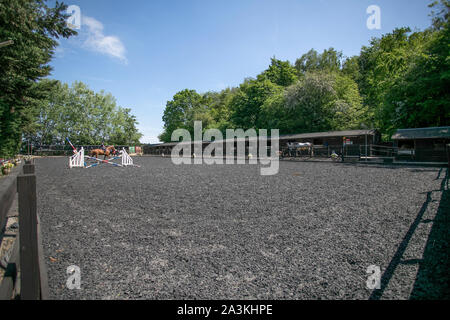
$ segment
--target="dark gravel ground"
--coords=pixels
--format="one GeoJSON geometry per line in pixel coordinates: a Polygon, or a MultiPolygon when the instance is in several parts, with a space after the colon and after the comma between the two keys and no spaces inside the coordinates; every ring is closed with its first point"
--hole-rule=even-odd
{"type": "Polygon", "coordinates": [[[134,161],[142,167],[120,168],[104,165],[88,169],[68,169],[68,158],[45,158],[35,161],[38,180],[38,207],[41,221],[51,297],[57,299],[369,299],[402,299],[442,296],[448,288],[438,278],[431,287],[428,278],[435,273],[429,268],[443,268],[448,261],[448,230],[437,234],[434,244],[427,243],[433,230],[440,230],[433,221],[438,214],[448,226],[448,203],[443,203],[446,169],[431,168],[380,167],[331,163],[302,163],[280,162],[280,172],[273,176],[261,176],[258,165],[173,165],[169,158],[139,157],[134,161]],[[383,276],[381,290],[371,291],[366,286],[369,265],[379,265],[383,276]],[[66,268],[75,264],[81,268],[81,290],[66,289],[66,268]],[[437,263],[433,259],[443,259],[444,265],[437,263]]]}

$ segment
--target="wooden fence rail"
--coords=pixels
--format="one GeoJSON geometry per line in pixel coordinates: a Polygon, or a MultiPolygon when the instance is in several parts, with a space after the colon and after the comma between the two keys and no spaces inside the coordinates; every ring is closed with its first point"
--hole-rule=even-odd
{"type": "Polygon", "coordinates": [[[43,252],[39,218],[37,211],[36,177],[34,163],[30,162],[20,167],[0,182],[0,226],[1,242],[6,223],[8,218],[7,214],[11,209],[18,192],[19,230],[19,237],[15,240],[13,248],[10,252],[5,273],[3,279],[0,283],[0,300],[16,299],[27,300],[31,300],[48,299],[48,280],[43,252]],[[23,174],[20,173],[22,168],[23,174]]]}

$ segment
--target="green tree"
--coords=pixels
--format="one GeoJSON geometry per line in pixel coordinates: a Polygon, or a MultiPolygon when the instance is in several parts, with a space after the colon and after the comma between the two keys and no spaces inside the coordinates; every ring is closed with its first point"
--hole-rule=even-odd
{"type": "Polygon", "coordinates": [[[433,1],[428,7],[432,8],[436,8],[437,7],[439,11],[437,12],[433,10],[431,11],[430,15],[432,18],[432,28],[435,30],[440,30],[444,28],[448,22],[449,17],[450,13],[450,1],[448,0],[441,0],[440,2],[438,1],[433,1]]]}
{"type": "MultiPolygon", "coordinates": [[[[289,133],[318,132],[331,130],[354,129],[359,128],[366,113],[366,111],[362,104],[362,100],[358,91],[357,85],[351,78],[337,73],[315,72],[308,72],[302,80],[288,88],[284,97],[285,111],[281,111],[283,121],[282,126],[289,133]]],[[[283,100],[275,100],[275,105],[280,111],[280,102],[283,100]]]]}
{"type": "Polygon", "coordinates": [[[369,127],[368,110],[366,106],[363,103],[362,97],[360,95],[358,86],[351,76],[340,73],[334,73],[334,82],[333,87],[336,94],[336,98],[334,106],[334,111],[335,113],[331,119],[331,128],[334,130],[340,130],[359,129],[365,127],[369,127]]]}
{"type": "Polygon", "coordinates": [[[67,137],[75,144],[83,144],[94,145],[102,143],[121,145],[138,144],[141,136],[136,127],[137,123],[136,118],[130,114],[131,110],[117,106],[115,99],[111,94],[103,92],[96,93],[91,90],[83,82],[76,82],[70,87],[57,81],[45,79],[40,82],[42,86],[50,87],[49,92],[45,99],[39,101],[39,108],[35,120],[35,126],[32,137],[35,144],[64,144],[67,137]]]}
{"type": "Polygon", "coordinates": [[[286,107],[289,113],[295,116],[295,121],[291,130],[298,133],[307,132],[314,132],[325,131],[331,129],[331,118],[333,115],[333,104],[336,94],[333,88],[333,78],[329,74],[322,72],[306,73],[305,78],[298,83],[288,88],[286,95],[286,107]]]}
{"type": "Polygon", "coordinates": [[[193,135],[193,127],[194,121],[199,120],[204,116],[206,117],[208,111],[207,106],[204,102],[203,97],[194,90],[185,89],[175,94],[172,100],[168,101],[163,115],[164,131],[159,137],[160,140],[166,142],[170,142],[172,132],[177,129],[188,129],[193,135]]]}
{"type": "Polygon", "coordinates": [[[48,145],[60,143],[61,141],[59,131],[65,126],[60,122],[64,118],[65,108],[64,102],[68,98],[69,92],[67,85],[62,85],[59,81],[55,81],[47,79],[44,79],[38,83],[47,89],[43,90],[46,94],[45,98],[39,100],[35,109],[35,120],[32,127],[28,127],[25,135],[27,140],[36,145],[48,145]]]}
{"type": "Polygon", "coordinates": [[[396,79],[388,89],[385,96],[383,114],[385,131],[390,135],[397,128],[440,126],[448,126],[450,122],[450,44],[450,28],[448,18],[449,1],[442,1],[447,10],[441,10],[440,16],[434,18],[433,28],[434,32],[429,36],[429,40],[426,44],[421,54],[414,57],[403,76],[396,79]]]}
{"type": "Polygon", "coordinates": [[[264,124],[260,118],[261,107],[262,107],[266,99],[275,94],[283,91],[283,87],[277,85],[267,79],[263,80],[246,79],[234,96],[230,104],[231,112],[230,120],[234,128],[241,128],[245,130],[251,128],[260,128],[264,126],[264,124]]]}
{"type": "Polygon", "coordinates": [[[136,117],[130,113],[132,109],[126,108],[118,107],[116,111],[112,115],[110,132],[108,133],[109,139],[105,140],[110,144],[117,145],[133,145],[140,144],[140,139],[143,135],[137,131],[136,125],[138,124],[136,117]]]}
{"type": "Polygon", "coordinates": [[[317,71],[319,70],[320,58],[319,54],[316,50],[312,49],[307,52],[307,53],[302,55],[299,59],[297,59],[295,63],[295,67],[297,70],[299,75],[304,75],[306,72],[317,71]]]}
{"type": "Polygon", "coordinates": [[[361,76],[360,74],[359,65],[359,56],[355,56],[347,58],[346,58],[343,64],[341,69],[342,73],[343,74],[349,77],[353,80],[357,82],[358,82],[361,76]]]}
{"type": "Polygon", "coordinates": [[[305,54],[303,54],[300,58],[296,60],[295,65],[299,76],[303,76],[308,72],[319,71],[336,72],[341,69],[343,56],[342,52],[337,51],[333,48],[329,48],[324,50],[322,54],[319,54],[316,50],[312,49],[305,54]]]}
{"type": "Polygon", "coordinates": [[[281,134],[286,134],[294,132],[296,117],[295,111],[289,110],[286,106],[286,92],[284,89],[283,91],[279,91],[267,98],[261,108],[260,118],[261,126],[262,128],[271,129],[279,129],[281,134]]]}
{"type": "Polygon", "coordinates": [[[219,129],[224,135],[227,129],[232,128],[232,125],[230,121],[231,113],[231,109],[230,109],[232,100],[238,90],[237,88],[227,88],[218,93],[214,92],[209,92],[204,95],[205,102],[208,107],[208,112],[210,116],[210,121],[206,128],[212,128],[219,129]]]}
{"type": "Polygon", "coordinates": [[[66,5],[57,2],[53,8],[46,5],[44,1],[38,0],[1,0],[0,5],[0,37],[2,41],[9,39],[13,40],[14,44],[0,49],[0,67],[2,71],[0,75],[0,156],[9,157],[17,153],[20,148],[23,130],[27,128],[32,129],[31,123],[36,113],[37,102],[43,97],[42,88],[35,82],[51,73],[51,68],[48,64],[53,56],[57,43],[55,39],[62,37],[67,38],[77,33],[67,27],[65,21],[68,17],[65,13],[66,5]]]}
{"type": "Polygon", "coordinates": [[[370,47],[363,47],[359,58],[360,74],[359,86],[362,97],[369,110],[369,117],[373,126],[381,129],[384,134],[391,125],[390,120],[386,118],[387,113],[385,112],[387,95],[391,90],[395,83],[403,80],[408,70],[424,52],[431,38],[432,34],[430,30],[412,33],[409,28],[395,29],[392,33],[384,35],[379,39],[372,39],[370,47]]]}
{"type": "Polygon", "coordinates": [[[271,60],[271,64],[267,70],[266,70],[256,78],[260,81],[267,79],[276,84],[280,86],[286,87],[292,84],[298,80],[296,69],[291,65],[289,61],[283,61],[273,58],[271,60]]]}

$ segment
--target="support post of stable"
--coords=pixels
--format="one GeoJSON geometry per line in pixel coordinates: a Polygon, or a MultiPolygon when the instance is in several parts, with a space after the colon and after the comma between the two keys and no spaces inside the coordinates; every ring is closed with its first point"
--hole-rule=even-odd
{"type": "Polygon", "coordinates": [[[20,246],[20,281],[21,285],[20,294],[22,300],[36,300],[40,299],[40,277],[37,232],[37,210],[36,187],[36,176],[33,174],[27,174],[17,176],[17,182],[19,205],[19,220],[20,230],[19,234],[20,246]]]}
{"type": "Polygon", "coordinates": [[[367,138],[367,133],[365,136],[365,158],[366,162],[368,161],[367,156],[368,158],[367,149],[367,141],[368,143],[367,138]]]}
{"type": "Polygon", "coordinates": [[[450,170],[450,144],[445,145],[447,146],[447,150],[448,164],[449,169],[447,170],[450,170]]]}

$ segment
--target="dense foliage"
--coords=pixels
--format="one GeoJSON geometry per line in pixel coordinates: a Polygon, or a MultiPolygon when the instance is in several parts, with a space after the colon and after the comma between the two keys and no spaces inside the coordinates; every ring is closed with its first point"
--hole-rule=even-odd
{"type": "Polygon", "coordinates": [[[330,48],[320,53],[313,49],[303,55],[293,63],[272,58],[269,67],[254,79],[249,78],[236,88],[228,88],[219,92],[209,92],[202,94],[187,89],[177,93],[167,104],[163,117],[164,131],[159,138],[165,142],[170,141],[172,131],[178,128],[185,128],[191,131],[194,121],[203,120],[203,129],[217,128],[224,132],[226,128],[252,128],[279,129],[282,134],[365,128],[379,128],[387,140],[396,128],[439,126],[450,125],[450,55],[449,26],[448,17],[450,4],[448,0],[429,4],[433,8],[438,8],[438,12],[432,12],[432,26],[426,30],[413,32],[408,28],[398,28],[380,38],[373,38],[368,46],[363,46],[360,55],[344,58],[343,53],[330,48]]]}
{"type": "Polygon", "coordinates": [[[21,144],[22,134],[33,122],[33,112],[37,103],[42,97],[43,92],[37,81],[49,75],[51,69],[49,63],[57,45],[56,39],[62,37],[67,38],[77,33],[67,27],[65,21],[67,17],[65,13],[66,8],[65,4],[56,3],[54,8],[48,7],[43,1],[33,0],[0,0],[0,41],[13,40],[14,44],[0,48],[0,156],[11,156],[17,153],[21,144]]]}
{"type": "Polygon", "coordinates": [[[130,114],[130,109],[117,106],[115,99],[111,94],[102,92],[96,93],[91,90],[83,82],[75,82],[72,87],[53,80],[42,80],[41,85],[47,87],[47,96],[39,102],[36,116],[36,121],[29,135],[30,140],[37,145],[64,144],[66,138],[79,145],[97,145],[102,143],[123,145],[138,144],[141,135],[136,128],[136,118],[130,114]]]}
{"type": "Polygon", "coordinates": [[[51,72],[50,62],[58,45],[57,38],[68,38],[77,33],[66,25],[66,4],[56,2],[55,7],[49,7],[44,0],[0,0],[0,42],[12,40],[13,44],[0,47],[0,157],[11,157],[17,154],[24,139],[36,143],[63,143],[65,135],[74,139],[74,143],[97,143],[103,139],[112,143],[136,143],[140,137],[135,128],[136,122],[129,109],[118,108],[110,95],[92,93],[82,83],[76,83],[72,89],[45,79],[51,72]],[[87,123],[79,123],[88,119],[87,123]],[[71,110],[64,109],[64,105],[71,110]]]}

